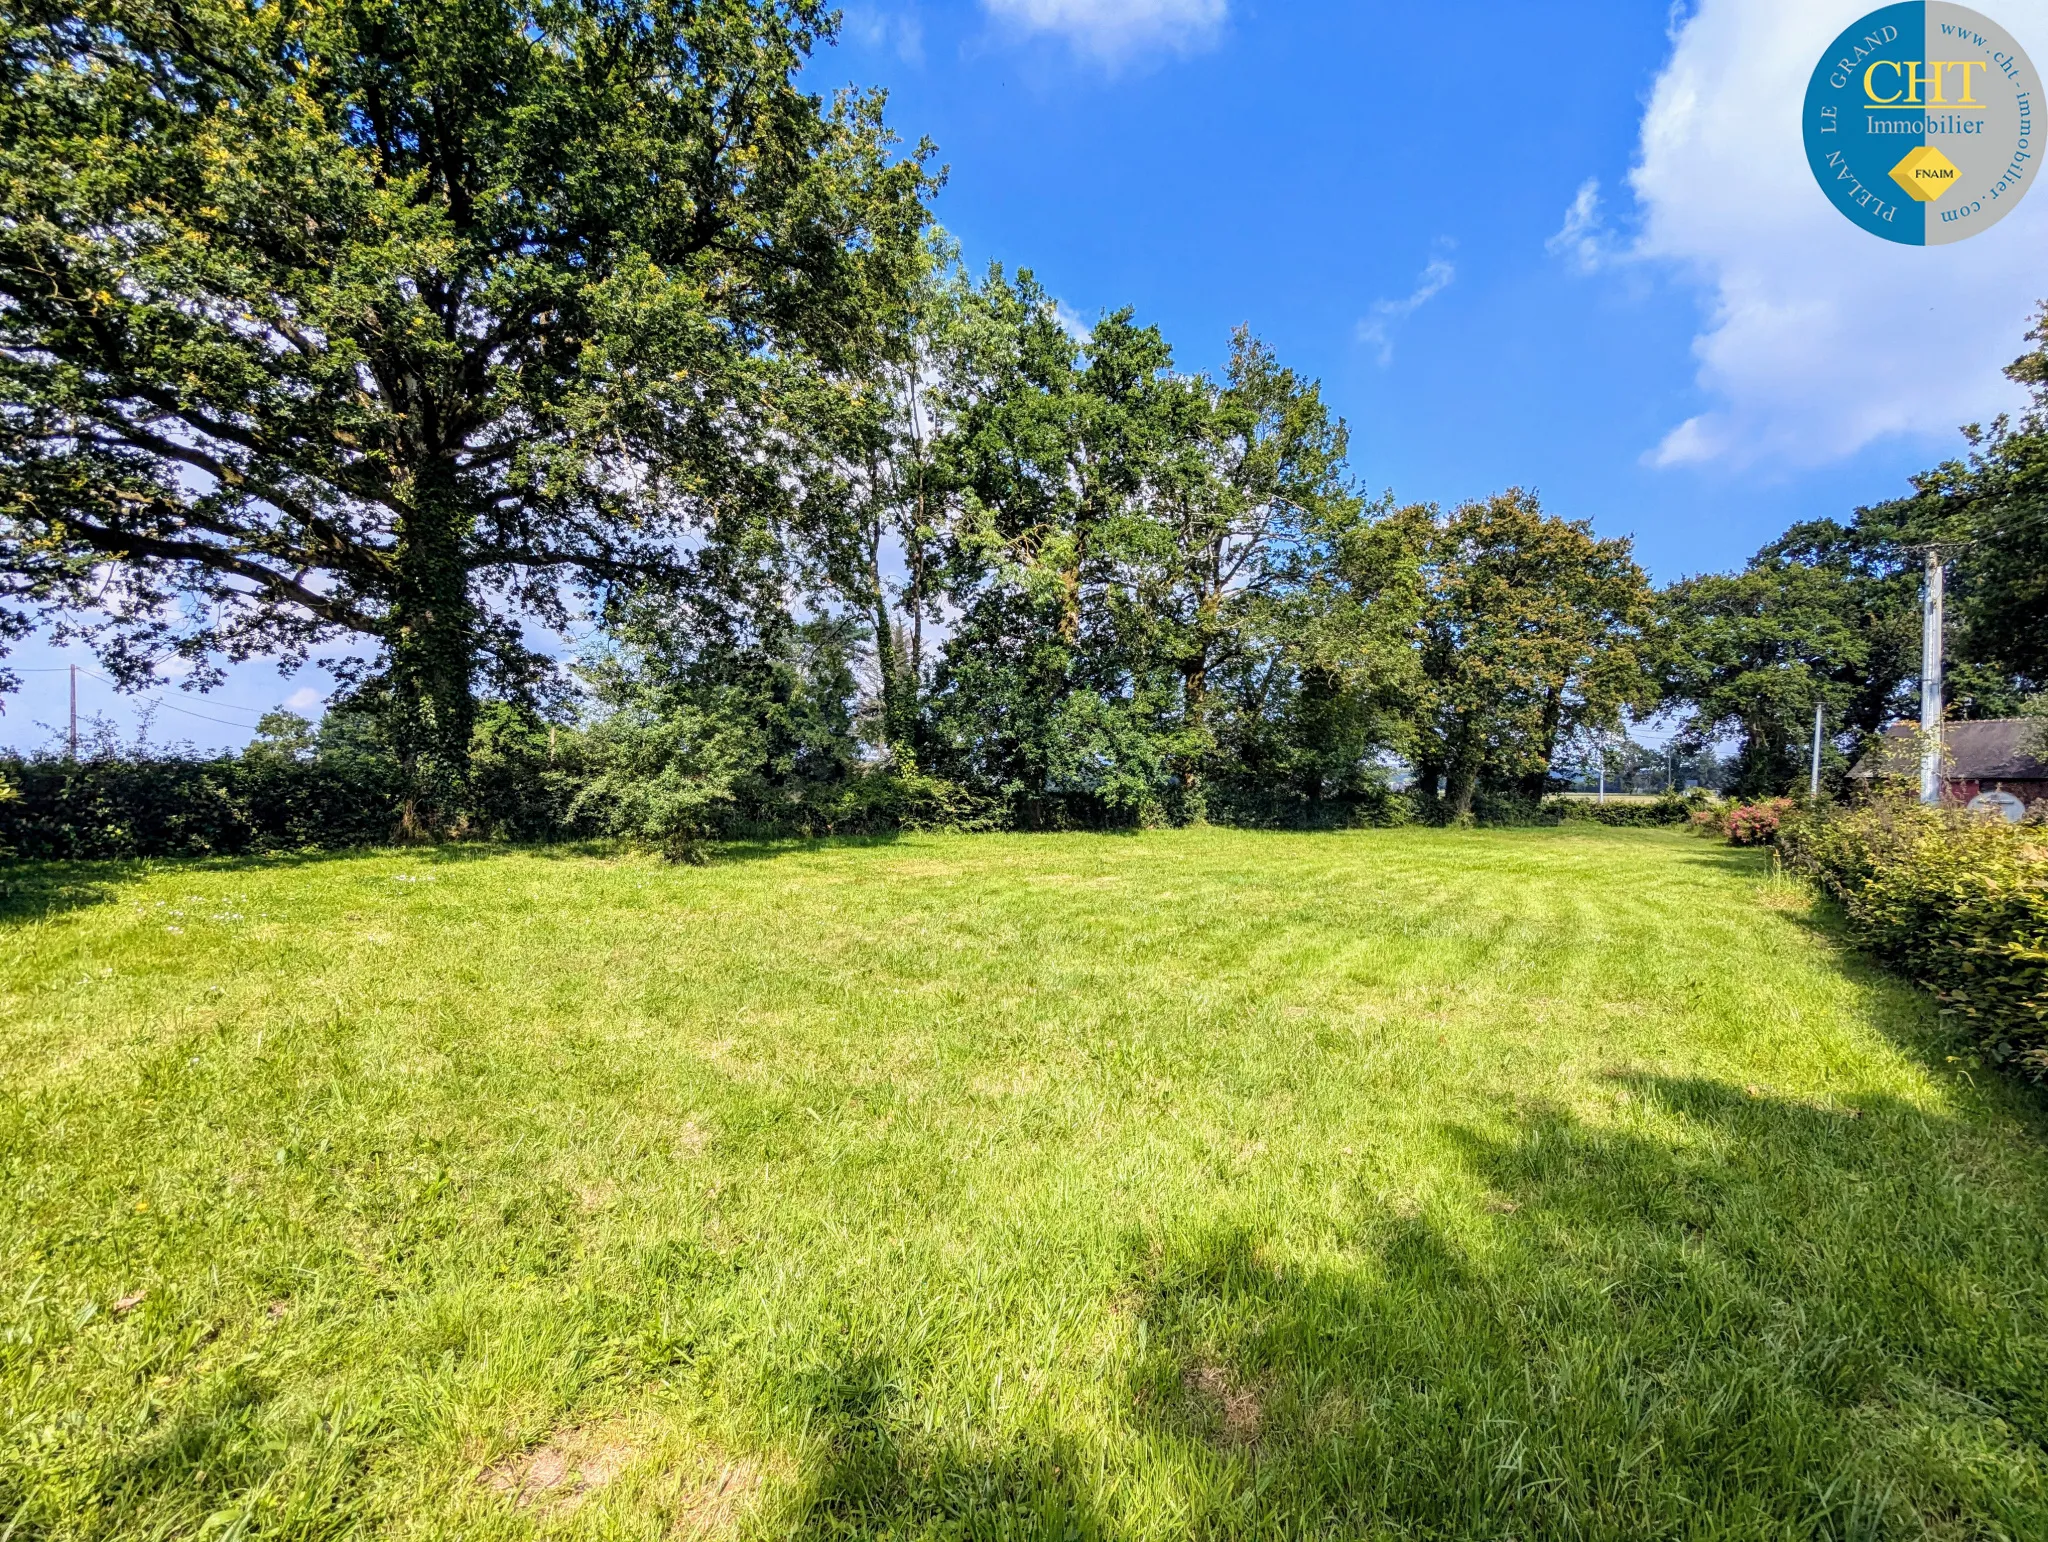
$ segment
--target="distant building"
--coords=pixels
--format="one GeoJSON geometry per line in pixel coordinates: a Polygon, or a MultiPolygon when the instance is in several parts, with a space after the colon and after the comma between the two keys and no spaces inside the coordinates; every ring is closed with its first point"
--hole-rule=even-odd
{"type": "MultiPolygon", "coordinates": [[[[1959,805],[1998,805],[2011,812],[2013,799],[2020,809],[2048,800],[2048,763],[2030,748],[2043,726],[2038,718],[1950,722],[1943,727],[1944,800],[1959,805]]],[[[1918,724],[1901,721],[1888,726],[1882,742],[1871,749],[1850,772],[1852,779],[1868,782],[1881,776],[1918,782],[1918,724]]]]}

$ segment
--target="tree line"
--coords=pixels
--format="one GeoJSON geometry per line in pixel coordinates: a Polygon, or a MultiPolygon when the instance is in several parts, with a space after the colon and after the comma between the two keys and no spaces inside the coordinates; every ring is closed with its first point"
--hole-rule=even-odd
{"type": "Polygon", "coordinates": [[[87,642],[127,685],[178,657],[206,684],[231,660],[324,658],[345,686],[324,724],[269,723],[263,756],[378,764],[405,832],[606,830],[683,847],[721,830],[848,829],[927,819],[1047,828],[1206,820],[1300,824],[1398,817],[1391,775],[1409,767],[1423,812],[1456,820],[1539,799],[1561,768],[1635,717],[1676,709],[1688,751],[1731,741],[1737,790],[1777,793],[1800,776],[1815,703],[1827,710],[1835,765],[1904,706],[1917,670],[1917,549],[1938,542],[1954,554],[1956,711],[2004,714],[2048,683],[2048,311],[2012,375],[2034,391],[2032,412],[1971,431],[1968,456],[1919,477],[1909,498],[1791,530],[1742,570],[1653,589],[1629,549],[1513,490],[1449,509],[1363,493],[1322,392],[1241,331],[1221,372],[1191,371],[1128,309],[1074,329],[1028,271],[967,274],[932,221],[934,151],[895,139],[876,94],[813,95],[802,74],[837,23],[812,1],[414,6],[105,0],[8,12],[0,159],[0,626],[87,642]],[[566,662],[536,639],[575,628],[588,638],[566,662]]]}

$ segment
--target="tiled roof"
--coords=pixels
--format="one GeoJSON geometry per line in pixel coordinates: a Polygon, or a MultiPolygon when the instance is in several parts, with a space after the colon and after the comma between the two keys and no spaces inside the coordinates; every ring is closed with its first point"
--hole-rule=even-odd
{"type": "MultiPolygon", "coordinates": [[[[2048,779],[2048,763],[2030,748],[2043,728],[2039,718],[1951,722],[1943,727],[1944,775],[1950,779],[1985,781],[2048,779]]],[[[1885,742],[1865,755],[1850,774],[1866,778],[1881,775],[1917,776],[1917,761],[1913,747],[1918,731],[1917,724],[1906,722],[1893,724],[1885,730],[1885,742]]]]}

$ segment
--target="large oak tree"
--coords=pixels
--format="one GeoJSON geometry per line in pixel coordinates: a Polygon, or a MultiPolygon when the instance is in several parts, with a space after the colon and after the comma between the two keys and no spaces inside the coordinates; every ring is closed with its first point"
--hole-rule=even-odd
{"type": "Polygon", "coordinates": [[[18,1],[7,9],[0,118],[0,567],[17,609],[92,639],[125,681],[177,652],[207,670],[236,657],[369,645],[402,750],[422,790],[459,782],[478,688],[492,670],[518,673],[525,620],[563,621],[580,592],[598,600],[640,577],[716,570],[718,550],[767,544],[807,511],[802,380],[867,350],[914,264],[931,180],[924,154],[894,156],[874,99],[819,100],[798,77],[833,23],[817,0],[165,0],[18,1]]]}

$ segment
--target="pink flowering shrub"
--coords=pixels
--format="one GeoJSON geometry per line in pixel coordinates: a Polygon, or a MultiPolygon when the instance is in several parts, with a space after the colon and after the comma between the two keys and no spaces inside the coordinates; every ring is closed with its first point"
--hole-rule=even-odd
{"type": "Polygon", "coordinates": [[[1776,844],[1781,821],[1795,806],[1790,798],[1778,798],[1738,807],[1724,817],[1723,826],[1729,842],[1738,846],[1762,846],[1776,844]]]}

